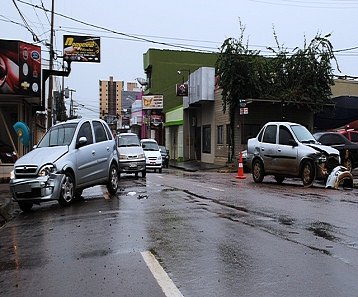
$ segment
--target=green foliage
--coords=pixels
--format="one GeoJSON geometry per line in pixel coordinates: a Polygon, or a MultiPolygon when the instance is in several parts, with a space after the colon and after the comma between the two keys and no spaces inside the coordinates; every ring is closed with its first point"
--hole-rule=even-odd
{"type": "Polygon", "coordinates": [[[270,60],[271,66],[271,82],[270,87],[264,95],[267,98],[279,99],[288,103],[300,106],[305,106],[314,111],[318,111],[322,109],[324,105],[331,102],[331,87],[334,83],[333,76],[333,71],[330,60],[334,60],[338,66],[336,59],[333,52],[333,47],[329,40],[330,34],[323,37],[316,35],[309,44],[305,43],[303,49],[295,48],[292,54],[278,45],[276,34],[275,37],[278,50],[276,50],[269,48],[276,56],[270,60]]]}

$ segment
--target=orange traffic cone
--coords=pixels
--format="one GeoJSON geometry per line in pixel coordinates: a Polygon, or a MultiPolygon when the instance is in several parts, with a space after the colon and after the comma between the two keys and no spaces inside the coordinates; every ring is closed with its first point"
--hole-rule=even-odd
{"type": "Polygon", "coordinates": [[[243,166],[242,157],[242,152],[240,152],[240,154],[238,166],[238,170],[236,178],[243,179],[247,178],[246,177],[244,174],[243,166]]]}

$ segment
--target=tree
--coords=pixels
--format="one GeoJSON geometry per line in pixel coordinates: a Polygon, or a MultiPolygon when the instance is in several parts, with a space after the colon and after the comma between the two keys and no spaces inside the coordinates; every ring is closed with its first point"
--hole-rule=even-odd
{"type": "Polygon", "coordinates": [[[333,70],[331,64],[332,59],[336,61],[332,45],[329,40],[330,34],[323,37],[317,34],[309,44],[305,43],[303,49],[295,48],[292,54],[278,44],[278,40],[274,31],[274,35],[278,49],[268,48],[275,56],[268,58],[261,56],[259,51],[251,50],[243,42],[245,27],[240,23],[241,34],[239,39],[231,38],[226,39],[221,47],[216,66],[216,72],[219,86],[222,90],[222,101],[224,114],[228,111],[229,115],[231,131],[231,152],[228,156],[228,162],[232,162],[235,152],[234,129],[236,118],[239,108],[240,100],[249,98],[264,99],[277,99],[289,104],[308,107],[313,111],[320,111],[324,105],[330,102],[331,87],[334,83],[333,78],[333,70]]]}

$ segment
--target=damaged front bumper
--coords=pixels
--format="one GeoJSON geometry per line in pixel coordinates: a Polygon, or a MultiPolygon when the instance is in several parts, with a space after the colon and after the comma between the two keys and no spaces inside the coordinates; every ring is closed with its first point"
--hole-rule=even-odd
{"type": "Polygon", "coordinates": [[[341,186],[344,189],[353,189],[353,176],[352,174],[346,167],[342,166],[336,166],[332,171],[328,177],[325,188],[330,188],[337,189],[341,186]]]}
{"type": "Polygon", "coordinates": [[[13,199],[18,202],[26,201],[35,203],[39,203],[45,201],[54,200],[58,200],[61,192],[61,185],[64,178],[64,174],[58,174],[52,173],[51,175],[34,178],[22,178],[14,179],[10,180],[10,189],[13,199]]]}

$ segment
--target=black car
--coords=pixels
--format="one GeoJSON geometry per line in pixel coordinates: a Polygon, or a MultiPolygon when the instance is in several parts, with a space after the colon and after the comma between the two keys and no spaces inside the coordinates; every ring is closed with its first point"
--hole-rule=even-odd
{"type": "Polygon", "coordinates": [[[12,146],[9,145],[2,142],[0,142],[0,163],[15,163],[16,159],[17,161],[17,156],[12,146]]]}
{"type": "Polygon", "coordinates": [[[347,168],[350,171],[358,166],[358,144],[352,142],[340,133],[336,132],[319,132],[314,134],[316,140],[325,145],[331,146],[338,150],[340,153],[341,160],[341,164],[347,168]]]}
{"type": "Polygon", "coordinates": [[[164,146],[159,146],[160,151],[162,156],[162,161],[163,167],[168,168],[169,166],[169,150],[164,146]]]}

